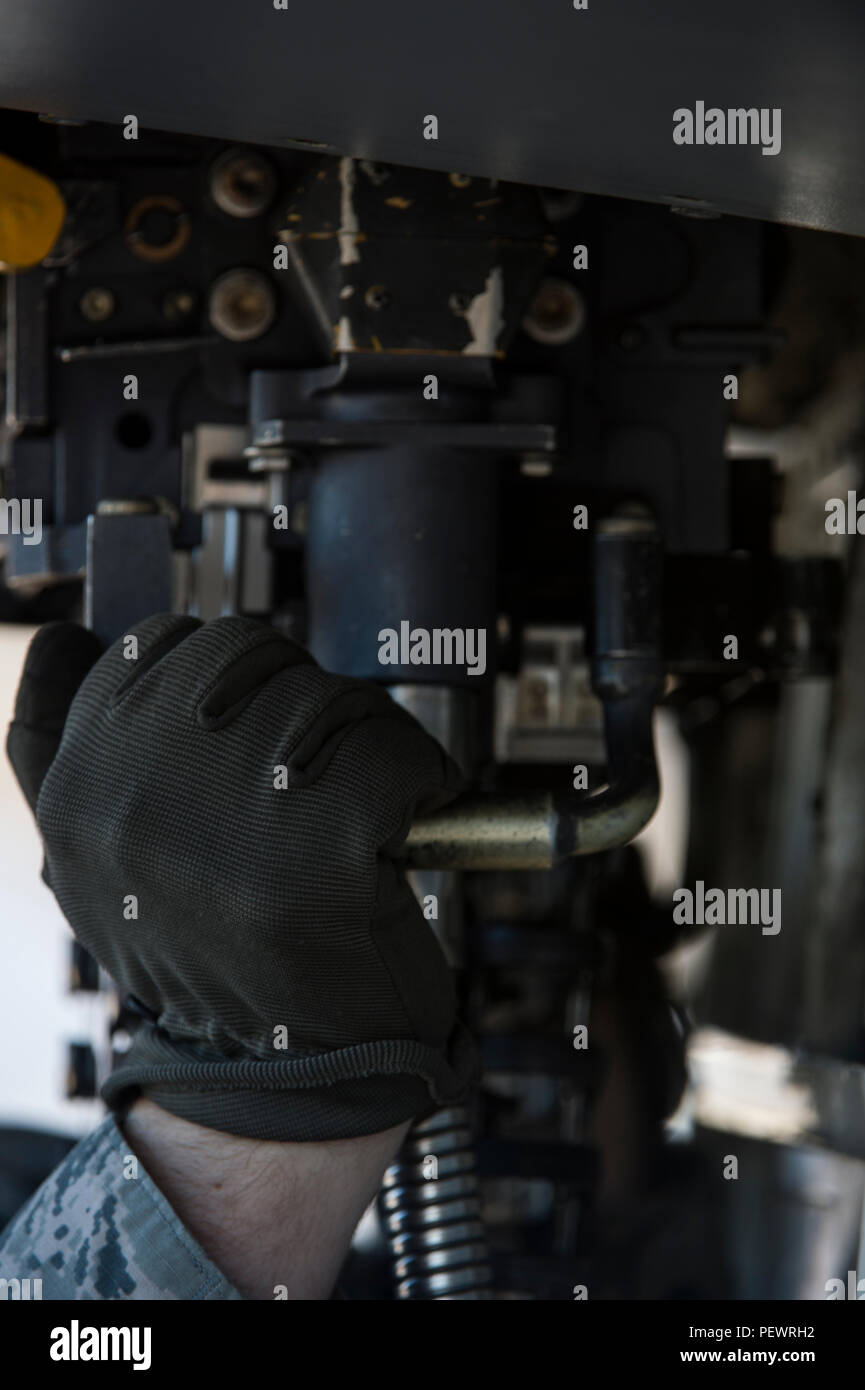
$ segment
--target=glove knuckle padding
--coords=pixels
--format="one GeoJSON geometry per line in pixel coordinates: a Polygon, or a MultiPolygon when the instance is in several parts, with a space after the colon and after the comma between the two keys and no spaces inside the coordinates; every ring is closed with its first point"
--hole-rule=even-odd
{"type": "MultiPolygon", "coordinates": [[[[445,801],[457,788],[457,774],[436,743],[378,687],[326,673],[297,645],[250,620],[230,618],[207,624],[169,616],[138,625],[139,659],[130,664],[116,643],[89,674],[72,704],[61,746],[42,787],[37,810],[53,889],[77,936],[121,985],[158,1015],[160,1027],[174,1042],[206,1046],[221,1058],[257,1058],[274,1066],[337,1049],[370,1048],[396,1066],[381,1049],[394,1040],[411,1040],[442,1053],[455,1026],[454,986],[443,955],[392,855],[418,808],[445,801]],[[289,1051],[273,1051],[276,1027],[287,1029],[289,1051]],[[138,917],[123,916],[128,894],[137,898],[138,917]]],[[[365,1053],[357,1063],[359,1077],[375,1071],[365,1053]]],[[[466,1081],[447,1074],[452,1089],[466,1081]]],[[[330,1116],[330,1129],[348,1122],[330,1116]]],[[[213,1124],[198,1108],[194,1118],[213,1124]]]]}

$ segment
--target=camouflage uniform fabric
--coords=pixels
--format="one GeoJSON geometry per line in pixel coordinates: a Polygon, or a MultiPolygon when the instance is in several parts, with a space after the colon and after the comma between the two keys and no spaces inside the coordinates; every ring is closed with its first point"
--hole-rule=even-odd
{"type": "Polygon", "coordinates": [[[242,1298],[195,1241],[138,1160],[134,1158],[113,1114],[76,1146],[0,1234],[0,1280],[42,1280],[41,1298],[53,1300],[238,1300],[242,1298]],[[136,1164],[138,1176],[125,1176],[136,1164]]]}

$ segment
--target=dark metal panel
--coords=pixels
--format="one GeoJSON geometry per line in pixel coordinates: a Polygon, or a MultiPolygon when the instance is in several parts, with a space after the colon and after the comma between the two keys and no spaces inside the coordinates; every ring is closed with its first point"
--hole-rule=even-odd
{"type": "Polygon", "coordinates": [[[726,0],[725,4],[597,0],[576,11],[571,0],[440,0],[432,7],[392,0],[291,2],[281,11],[268,0],[157,0],[120,6],[114,0],[0,0],[0,104],[74,118],[119,122],[135,113],[143,126],[278,144],[299,140],[367,158],[659,201],[700,200],[723,211],[865,233],[865,92],[865,7],[848,0],[726,0]],[[782,112],[782,149],[777,156],[764,156],[758,147],[683,147],[673,143],[673,111],[701,100],[721,108],[778,107],[782,112]],[[439,117],[439,140],[424,141],[421,122],[428,113],[439,117]]]}

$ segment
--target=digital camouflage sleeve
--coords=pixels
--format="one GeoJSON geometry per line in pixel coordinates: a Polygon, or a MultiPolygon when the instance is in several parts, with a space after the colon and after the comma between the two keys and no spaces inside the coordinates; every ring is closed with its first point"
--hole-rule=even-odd
{"type": "Polygon", "coordinates": [[[30,1280],[30,1297],[57,1300],[241,1300],[241,1294],[227,1281],[183,1225],[173,1209],[130,1150],[114,1117],[109,1115],[97,1129],[76,1145],[0,1235],[0,1292],[5,1298],[19,1296],[16,1281],[30,1280]]]}

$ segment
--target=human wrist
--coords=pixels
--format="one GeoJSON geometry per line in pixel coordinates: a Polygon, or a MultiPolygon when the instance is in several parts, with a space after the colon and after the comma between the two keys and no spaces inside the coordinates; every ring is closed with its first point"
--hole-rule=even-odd
{"type": "Polygon", "coordinates": [[[299,1143],[249,1139],[193,1124],[142,1098],[132,1105],[121,1123],[127,1142],[192,1235],[239,1292],[249,1299],[329,1299],[358,1221],[380,1186],[381,1178],[407,1132],[408,1123],[354,1139],[299,1143]]]}

